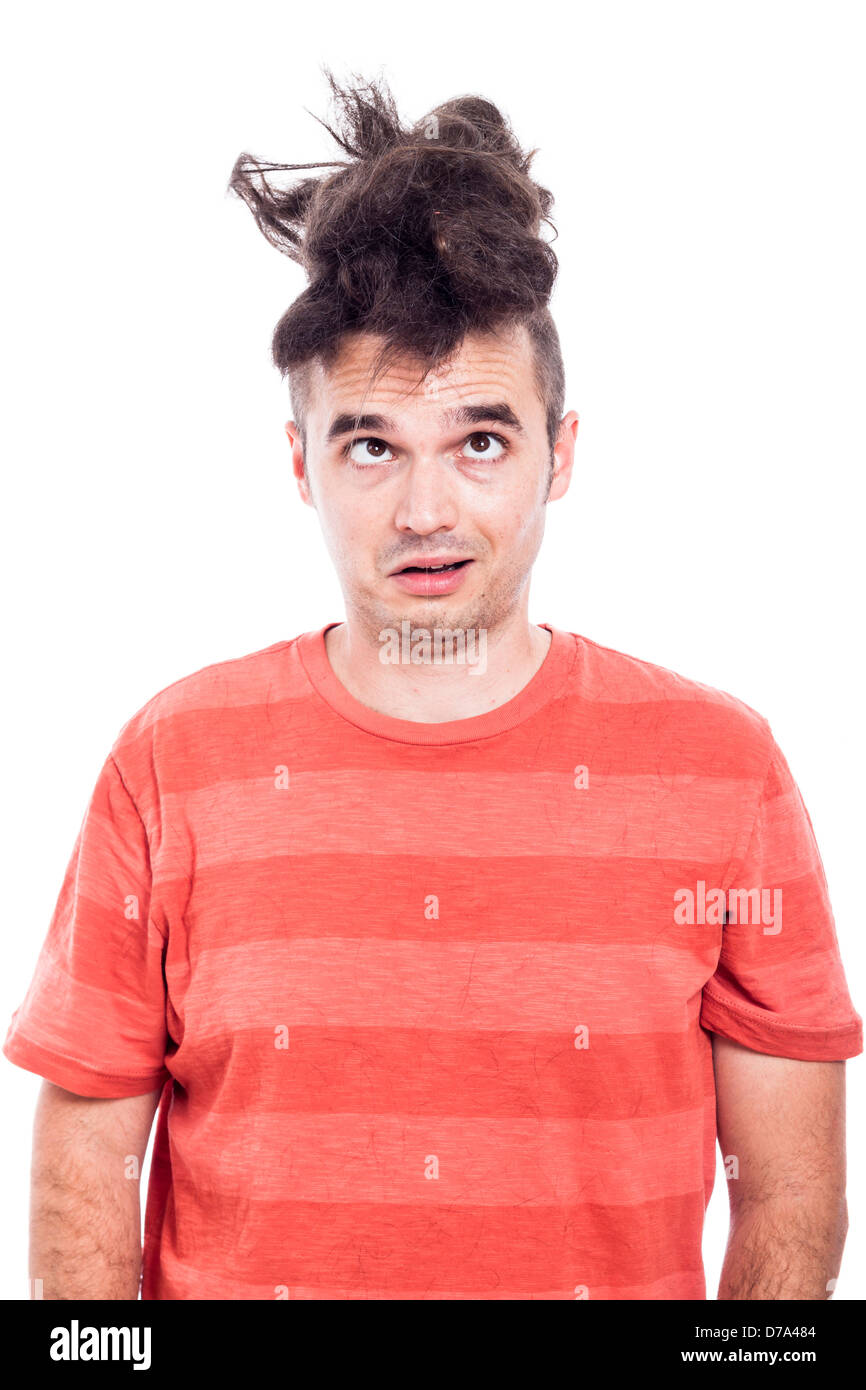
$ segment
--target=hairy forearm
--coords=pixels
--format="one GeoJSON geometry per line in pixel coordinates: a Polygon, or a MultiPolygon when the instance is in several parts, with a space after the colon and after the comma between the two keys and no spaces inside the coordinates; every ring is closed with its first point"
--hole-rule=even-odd
{"type": "Polygon", "coordinates": [[[742,1201],[732,1207],[730,1233],[718,1291],[718,1300],[825,1300],[830,1297],[839,1271],[848,1226],[846,1201],[836,1192],[801,1193],[766,1200],[742,1201]]]}
{"type": "Polygon", "coordinates": [[[49,1300],[134,1300],[138,1298],[141,1263],[139,1180],[151,1120],[159,1093],[118,1100],[95,1100],[77,1096],[45,1082],[39,1098],[34,1125],[30,1220],[30,1270],[33,1297],[49,1300]]]}
{"type": "Polygon", "coordinates": [[[36,1296],[49,1300],[103,1299],[118,1300],[137,1299],[140,1274],[140,1214],[138,1184],[113,1171],[121,1166],[121,1159],[112,1155],[76,1152],[59,1155],[54,1163],[46,1155],[34,1168],[31,1187],[30,1274],[36,1296]]]}

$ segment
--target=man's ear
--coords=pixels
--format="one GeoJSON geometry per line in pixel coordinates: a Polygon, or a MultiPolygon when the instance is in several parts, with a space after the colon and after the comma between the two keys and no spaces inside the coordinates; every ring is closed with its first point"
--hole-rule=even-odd
{"type": "Polygon", "coordinates": [[[290,445],[293,471],[301,498],[307,505],[315,506],[306,470],[304,446],[299,426],[294,420],[288,420],[284,426],[290,445]]]}
{"type": "Polygon", "coordinates": [[[569,411],[563,418],[560,424],[557,440],[553,450],[554,458],[554,470],[546,501],[555,500],[564,495],[570,485],[580,415],[575,411],[569,411]]]}

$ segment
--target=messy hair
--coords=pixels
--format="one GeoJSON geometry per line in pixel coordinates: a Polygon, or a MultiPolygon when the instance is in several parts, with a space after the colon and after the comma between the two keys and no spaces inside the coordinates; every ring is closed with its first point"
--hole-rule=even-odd
{"type": "Polygon", "coordinates": [[[303,436],[310,363],[332,363],[346,334],[364,331],[384,338],[373,375],[403,356],[417,362],[421,377],[448,361],[468,333],[488,333],[523,324],[533,344],[538,391],[545,406],[548,440],[552,450],[564,406],[564,372],[558,334],[547,304],[557,271],[557,256],[540,234],[542,222],[551,226],[552,195],[529,176],[534,151],[524,153],[498,107],[478,96],[462,96],[441,104],[413,125],[403,125],[386,83],[359,80],[342,87],[326,69],[336,111],[335,124],[321,123],[349,158],[310,164],[266,163],[245,152],[237,158],[227,187],[246,202],[266,239],[304,268],[310,284],[281,317],[272,336],[272,359],[290,386],[292,409],[303,436]],[[337,172],[301,178],[288,188],[273,187],[267,174],[328,168],[337,172]]]}

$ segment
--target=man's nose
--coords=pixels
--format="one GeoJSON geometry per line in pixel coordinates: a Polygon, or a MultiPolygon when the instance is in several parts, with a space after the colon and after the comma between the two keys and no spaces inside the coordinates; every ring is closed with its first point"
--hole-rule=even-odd
{"type": "Polygon", "coordinates": [[[459,514],[456,491],[456,482],[446,461],[432,452],[424,451],[416,455],[401,476],[402,491],[397,504],[395,523],[398,529],[414,531],[419,534],[428,534],[443,528],[449,529],[456,526],[459,514]]]}

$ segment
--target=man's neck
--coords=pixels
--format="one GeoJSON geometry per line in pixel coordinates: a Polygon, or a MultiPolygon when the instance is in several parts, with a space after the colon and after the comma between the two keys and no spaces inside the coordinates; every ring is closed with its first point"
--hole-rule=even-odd
{"type": "Polygon", "coordinates": [[[488,712],[515,697],[530,682],[544,661],[552,639],[549,631],[529,623],[523,614],[520,620],[483,633],[484,662],[478,660],[481,642],[477,641],[471,653],[467,642],[464,661],[458,660],[456,652],[449,663],[446,647],[444,656],[415,663],[406,659],[413,634],[406,623],[407,638],[399,644],[399,659],[386,662],[381,660],[382,643],[371,644],[348,620],[325,633],[326,653],[334,674],[353,697],[372,710],[389,717],[431,724],[468,718],[488,712]]]}

